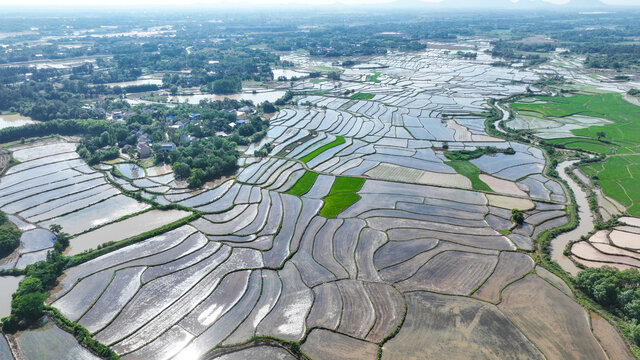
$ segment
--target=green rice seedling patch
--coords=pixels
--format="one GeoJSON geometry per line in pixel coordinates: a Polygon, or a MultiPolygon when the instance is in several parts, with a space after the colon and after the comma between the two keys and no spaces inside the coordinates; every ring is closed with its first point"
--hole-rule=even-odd
{"type": "Polygon", "coordinates": [[[302,161],[306,163],[325,151],[336,146],[338,146],[345,143],[345,141],[344,137],[340,136],[338,136],[335,140],[330,143],[323,146],[306,155],[300,159],[302,161]]]}
{"type": "Polygon", "coordinates": [[[361,198],[357,193],[362,187],[364,185],[365,179],[361,178],[347,177],[337,177],[332,186],[328,195],[324,199],[323,197],[324,204],[320,211],[320,215],[326,218],[336,218],[338,214],[357,202],[361,198]]]}
{"type": "Polygon", "coordinates": [[[306,171],[303,175],[296,183],[293,187],[285,193],[297,196],[301,196],[307,193],[311,189],[315,182],[319,174],[311,171],[306,171]]]}
{"type": "Polygon", "coordinates": [[[365,179],[361,178],[349,177],[337,177],[335,180],[329,193],[329,195],[340,193],[351,192],[356,192],[360,190],[364,184],[365,179]]]}
{"type": "Polygon", "coordinates": [[[454,161],[448,161],[444,163],[453,168],[456,172],[466,177],[470,180],[472,184],[472,188],[475,190],[493,192],[491,188],[479,178],[481,172],[475,165],[470,162],[466,160],[458,160],[454,161]]]}
{"type": "Polygon", "coordinates": [[[369,100],[375,97],[375,94],[358,92],[350,96],[350,98],[353,100],[369,100]]]}
{"type": "Polygon", "coordinates": [[[328,196],[324,198],[324,205],[320,211],[320,215],[326,218],[335,218],[343,211],[360,200],[360,196],[355,193],[338,193],[328,196]]]}

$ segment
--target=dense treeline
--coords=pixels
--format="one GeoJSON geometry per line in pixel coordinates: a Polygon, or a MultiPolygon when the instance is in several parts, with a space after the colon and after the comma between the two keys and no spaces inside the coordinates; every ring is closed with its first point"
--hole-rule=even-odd
{"type": "Polygon", "coordinates": [[[22,138],[47,136],[55,134],[66,135],[74,135],[83,134],[98,135],[112,128],[113,123],[105,120],[86,120],[68,119],[66,120],[54,120],[42,123],[30,124],[19,127],[12,127],[0,129],[0,143],[4,143],[21,140],[22,138]]]}
{"type": "Polygon", "coordinates": [[[21,232],[14,226],[10,222],[4,212],[0,211],[0,258],[9,254],[19,246],[20,242],[20,238],[21,232]]]}
{"type": "Polygon", "coordinates": [[[236,144],[226,139],[218,137],[210,137],[193,142],[186,146],[181,146],[177,149],[166,152],[157,153],[156,160],[173,164],[174,172],[179,179],[187,180],[191,188],[199,188],[204,182],[218,178],[224,175],[231,175],[237,168],[237,164],[239,153],[236,149],[236,144]]]}
{"type": "Polygon", "coordinates": [[[575,280],[576,286],[609,311],[630,323],[630,332],[636,344],[640,345],[640,305],[640,274],[636,268],[621,271],[616,268],[607,266],[600,268],[589,268],[580,272],[575,280]]]}

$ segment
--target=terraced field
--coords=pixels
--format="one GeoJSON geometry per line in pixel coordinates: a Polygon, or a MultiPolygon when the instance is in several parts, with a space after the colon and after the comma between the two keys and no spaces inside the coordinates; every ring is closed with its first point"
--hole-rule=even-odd
{"type": "Polygon", "coordinates": [[[614,266],[622,270],[630,268],[640,268],[640,222],[637,218],[627,217],[623,217],[618,220],[623,224],[610,229],[597,231],[588,240],[584,240],[574,243],[571,248],[572,256],[579,262],[586,266],[595,267],[600,267],[604,265],[614,266]]]}
{"type": "MultiPolygon", "coordinates": [[[[0,208],[34,228],[56,223],[73,235],[71,251],[97,238],[108,240],[101,232],[127,221],[121,218],[147,210],[149,205],[124,196],[117,187],[137,192],[158,204],[175,204],[197,211],[200,217],[188,224],[107,253],[68,269],[47,301],[69,319],[77,322],[124,359],[228,359],[271,356],[289,359],[294,355],[279,347],[239,347],[257,336],[298,342],[302,352],[314,359],[377,359],[402,359],[432,357],[507,359],[607,359],[608,347],[621,346],[619,336],[601,344],[592,333],[586,312],[553,274],[538,269],[529,255],[535,238],[544,230],[566,223],[566,196],[560,184],[541,175],[546,160],[539,149],[490,137],[484,130],[484,118],[479,116],[488,96],[504,96],[526,89],[521,82],[535,78],[530,72],[492,67],[481,58],[476,62],[449,58],[438,49],[419,54],[392,54],[370,60],[388,67],[380,69],[375,82],[361,82],[371,74],[367,70],[345,69],[340,82],[297,82],[297,91],[326,91],[324,95],[297,95],[298,106],[286,107],[272,120],[268,135],[274,147],[266,159],[242,158],[242,168],[234,178],[191,191],[166,168],[143,169],[133,164],[101,165],[98,170],[87,167],[74,153],[75,144],[37,145],[12,152],[19,161],[0,181],[0,208]],[[470,180],[447,164],[442,146],[447,141],[450,150],[472,150],[481,146],[515,149],[515,154],[486,155],[470,161],[488,189],[475,191],[470,180]],[[510,219],[513,208],[525,212],[524,225],[514,227],[510,219]],[[343,95],[346,90],[374,95],[354,99],[343,95]],[[221,346],[228,346],[233,352],[217,354],[221,346]],[[36,194],[45,201],[29,201],[36,194]]],[[[189,215],[179,210],[168,217],[174,221],[189,215]]]]}

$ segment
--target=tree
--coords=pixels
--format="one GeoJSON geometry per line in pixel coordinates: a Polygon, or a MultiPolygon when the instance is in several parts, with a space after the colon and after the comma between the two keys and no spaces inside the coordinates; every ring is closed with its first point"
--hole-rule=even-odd
{"type": "Polygon", "coordinates": [[[232,94],[241,91],[242,85],[240,80],[236,78],[225,78],[223,79],[217,80],[213,82],[212,87],[213,93],[218,94],[232,94]]]}
{"type": "Polygon", "coordinates": [[[267,114],[273,113],[277,111],[277,108],[270,102],[269,101],[265,101],[261,106],[264,113],[267,114]]]}
{"type": "Polygon", "coordinates": [[[21,232],[17,229],[5,226],[0,226],[0,255],[5,255],[10,253],[19,246],[20,240],[21,232]]]}
{"type": "Polygon", "coordinates": [[[49,230],[55,235],[59,234],[61,232],[62,228],[62,226],[58,224],[52,224],[50,225],[49,226],[49,230]]]}
{"type": "Polygon", "coordinates": [[[184,179],[188,178],[191,174],[191,167],[187,164],[177,162],[173,164],[172,168],[174,172],[178,179],[184,179]]]}
{"type": "Polygon", "coordinates": [[[524,222],[524,216],[523,212],[518,209],[512,209],[512,213],[511,220],[515,223],[519,225],[522,225],[524,222]]]}
{"type": "Polygon", "coordinates": [[[100,136],[100,142],[101,146],[109,146],[113,144],[113,140],[109,132],[108,131],[104,131],[100,136]]]}
{"type": "Polygon", "coordinates": [[[601,138],[605,138],[606,137],[606,133],[603,131],[598,131],[596,134],[598,140],[601,140],[601,138]]]}
{"type": "Polygon", "coordinates": [[[56,241],[54,244],[54,249],[61,253],[68,247],[70,243],[69,238],[70,238],[69,234],[63,232],[59,232],[56,237],[56,241]]]}
{"type": "Polygon", "coordinates": [[[172,96],[176,96],[178,92],[178,87],[176,85],[172,85],[170,88],[170,93],[172,96]]]}
{"type": "Polygon", "coordinates": [[[152,119],[150,115],[145,113],[145,114],[136,113],[128,116],[125,123],[130,124],[137,123],[143,125],[148,125],[152,123],[152,119]]]}
{"type": "Polygon", "coordinates": [[[29,323],[33,322],[38,319],[43,315],[44,301],[47,297],[47,293],[38,292],[35,292],[15,297],[12,301],[12,316],[15,316],[19,321],[23,320],[29,323]]]}
{"type": "Polygon", "coordinates": [[[24,295],[28,293],[39,292],[43,292],[43,288],[42,283],[39,278],[32,277],[28,277],[20,282],[18,290],[11,296],[15,297],[24,295]]]}

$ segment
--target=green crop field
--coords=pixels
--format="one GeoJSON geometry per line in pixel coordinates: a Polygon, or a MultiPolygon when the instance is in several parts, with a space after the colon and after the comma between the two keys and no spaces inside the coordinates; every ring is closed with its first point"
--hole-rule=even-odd
{"type": "Polygon", "coordinates": [[[626,101],[621,95],[613,93],[592,95],[577,95],[570,97],[540,97],[536,99],[546,103],[512,103],[512,108],[519,112],[523,111],[532,112],[547,117],[565,117],[573,115],[580,115],[600,118],[608,120],[613,123],[602,126],[595,126],[584,129],[572,130],[574,135],[597,139],[599,131],[605,133],[604,139],[613,143],[621,148],[625,148],[635,153],[640,151],[640,108],[626,101]]]}
{"type": "Polygon", "coordinates": [[[360,198],[359,194],[353,193],[339,193],[337,194],[329,195],[323,199],[325,203],[320,211],[320,215],[326,218],[336,218],[338,214],[339,214],[350,206],[357,202],[360,198]]]}
{"type": "Polygon", "coordinates": [[[307,162],[311,160],[323,152],[327,150],[336,146],[338,146],[345,143],[345,139],[341,136],[336,136],[336,140],[317,149],[301,158],[300,157],[300,161],[307,162]]]}
{"type": "Polygon", "coordinates": [[[365,180],[363,178],[345,177],[337,177],[333,184],[331,189],[329,195],[332,195],[337,193],[352,192],[356,192],[360,190],[364,184],[365,180]]]}
{"type": "Polygon", "coordinates": [[[369,100],[374,98],[375,96],[375,94],[358,92],[350,96],[350,98],[353,100],[369,100]]]}
{"type": "Polygon", "coordinates": [[[577,95],[569,97],[540,97],[536,98],[544,103],[514,103],[511,107],[519,112],[534,113],[541,117],[564,117],[574,115],[590,116],[609,120],[611,124],[572,130],[573,134],[582,138],[549,140],[550,143],[562,144],[571,149],[584,150],[606,155],[606,159],[600,163],[594,163],[580,167],[586,175],[597,177],[596,183],[601,187],[603,192],[626,207],[630,215],[640,216],[640,154],[640,136],[640,108],[626,101],[621,95],[613,93],[591,95],[577,95]],[[605,141],[599,141],[599,137],[605,141]]]}
{"type": "Polygon", "coordinates": [[[609,154],[613,152],[615,147],[616,146],[592,140],[585,139],[567,138],[557,139],[547,140],[548,143],[557,144],[561,144],[570,149],[584,150],[600,154],[609,154]]]}
{"type": "Polygon", "coordinates": [[[319,174],[314,172],[306,171],[300,179],[296,183],[293,187],[285,193],[297,196],[301,196],[307,193],[311,188],[315,182],[319,174]]]}
{"type": "Polygon", "coordinates": [[[329,195],[324,198],[324,205],[320,211],[320,215],[326,218],[334,218],[343,211],[358,201],[360,197],[356,192],[360,190],[364,184],[365,179],[348,177],[337,177],[334,182],[329,193],[329,195]]]}
{"type": "Polygon", "coordinates": [[[444,163],[450,166],[458,173],[468,178],[471,181],[473,190],[494,192],[491,188],[479,178],[480,171],[475,165],[470,162],[466,160],[456,160],[454,161],[448,161],[444,163]]]}

